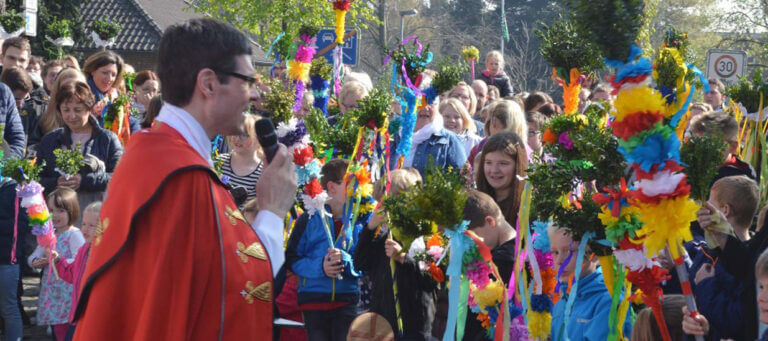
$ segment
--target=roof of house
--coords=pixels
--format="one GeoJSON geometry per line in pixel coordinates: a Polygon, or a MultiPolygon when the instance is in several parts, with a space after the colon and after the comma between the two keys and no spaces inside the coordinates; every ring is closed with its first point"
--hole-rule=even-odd
{"type": "MultiPolygon", "coordinates": [[[[116,42],[110,49],[118,52],[122,51],[133,52],[147,52],[152,53],[157,52],[163,30],[175,23],[194,18],[202,17],[205,15],[195,12],[185,0],[91,0],[84,3],[81,12],[86,28],[92,22],[99,19],[107,19],[120,25],[121,29],[116,38],[116,42]]],[[[89,39],[76,43],[76,48],[82,50],[96,50],[96,45],[89,39]]],[[[254,59],[263,62],[265,53],[259,44],[252,41],[254,52],[254,59]]]]}

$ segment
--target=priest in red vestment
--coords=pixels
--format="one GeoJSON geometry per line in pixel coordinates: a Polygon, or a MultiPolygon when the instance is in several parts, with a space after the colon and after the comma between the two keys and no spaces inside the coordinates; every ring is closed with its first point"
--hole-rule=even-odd
{"type": "Polygon", "coordinates": [[[113,175],[101,213],[102,236],[94,240],[82,284],[80,299],[75,312],[75,340],[271,340],[272,334],[274,288],[273,277],[283,263],[283,217],[292,205],[297,185],[296,173],[287,150],[281,145],[272,161],[264,170],[257,186],[259,213],[251,226],[247,223],[231,196],[212,168],[210,140],[216,135],[244,135],[244,113],[255,92],[250,45],[244,35],[229,25],[212,19],[194,19],[167,28],[160,43],[158,73],[163,89],[164,104],[154,128],[134,133],[113,175]]]}

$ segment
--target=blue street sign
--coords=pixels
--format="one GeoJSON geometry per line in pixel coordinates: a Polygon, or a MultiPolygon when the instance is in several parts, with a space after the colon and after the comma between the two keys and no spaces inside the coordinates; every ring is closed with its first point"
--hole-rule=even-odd
{"type": "MultiPolygon", "coordinates": [[[[342,46],[342,63],[354,66],[358,63],[358,49],[359,45],[358,43],[359,29],[357,33],[346,40],[342,46]]],[[[316,44],[317,51],[319,51],[335,42],[336,38],[335,29],[321,29],[317,35],[316,44]]],[[[329,63],[333,64],[333,56],[332,54],[334,49],[331,49],[322,56],[327,59],[329,63]]],[[[352,30],[345,30],[345,35],[351,32],[352,30]]]]}

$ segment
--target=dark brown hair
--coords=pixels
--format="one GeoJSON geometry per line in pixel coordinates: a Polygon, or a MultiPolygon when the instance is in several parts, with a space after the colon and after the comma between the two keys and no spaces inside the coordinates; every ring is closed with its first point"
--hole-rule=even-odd
{"type": "Polygon", "coordinates": [[[345,159],[334,159],[324,164],[321,170],[321,184],[323,188],[327,190],[327,185],[329,182],[342,183],[344,180],[344,176],[349,165],[349,161],[345,159]]]}
{"type": "Polygon", "coordinates": [[[26,70],[16,67],[12,67],[10,68],[4,68],[0,77],[0,82],[4,83],[13,91],[21,90],[27,93],[31,92],[33,86],[32,81],[26,70]]]}
{"type": "Polygon", "coordinates": [[[134,86],[140,86],[144,84],[146,82],[150,80],[154,80],[159,82],[159,78],[158,77],[153,71],[149,70],[145,70],[138,72],[134,80],[134,86]]]}
{"type": "Polygon", "coordinates": [[[696,116],[690,123],[690,129],[692,133],[699,135],[712,135],[720,133],[726,142],[730,143],[738,141],[739,125],[735,118],[722,112],[708,112],[696,116]]]}
{"type": "Polygon", "coordinates": [[[146,110],[145,116],[141,122],[141,128],[151,128],[152,124],[158,115],[163,105],[162,97],[160,95],[156,95],[151,99],[149,104],[146,110]]]}
{"type": "Polygon", "coordinates": [[[72,189],[64,187],[58,187],[48,195],[48,202],[52,203],[55,207],[66,210],[69,217],[67,224],[71,225],[80,219],[80,208],[77,193],[72,189]]]}
{"type": "Polygon", "coordinates": [[[87,58],[83,67],[83,72],[86,76],[87,79],[92,79],[94,72],[100,68],[111,64],[115,64],[117,68],[117,76],[112,86],[112,87],[122,91],[121,87],[123,86],[123,79],[124,61],[119,55],[109,51],[101,51],[92,55],[87,58]]]}
{"type": "Polygon", "coordinates": [[[45,77],[50,69],[54,67],[58,67],[65,68],[65,65],[62,60],[57,59],[55,60],[51,60],[45,63],[41,69],[41,77],[45,77]]]}
{"type": "Polygon", "coordinates": [[[469,189],[467,200],[464,210],[464,219],[470,222],[468,229],[471,230],[483,226],[485,222],[485,218],[491,216],[489,217],[499,218],[502,214],[499,207],[492,197],[487,194],[473,189],[469,189]]]}
{"type": "Polygon", "coordinates": [[[20,49],[20,50],[29,52],[31,56],[31,47],[29,42],[27,38],[23,37],[14,37],[5,40],[2,45],[2,53],[4,56],[8,49],[8,48],[13,47],[20,49]]]}
{"type": "Polygon", "coordinates": [[[165,102],[178,106],[183,106],[189,103],[193,95],[199,73],[204,69],[210,69],[216,71],[221,83],[227,83],[231,77],[222,73],[236,71],[238,56],[251,55],[251,47],[245,35],[231,25],[217,20],[206,18],[197,18],[172,25],[166,29],[161,39],[159,48],[157,73],[164,88],[162,95],[165,102]]]}
{"type": "MultiPolygon", "coordinates": [[[[683,314],[682,307],[686,305],[683,295],[665,295],[662,301],[662,313],[665,321],[672,341],[683,341],[685,338],[682,328],[683,314]]],[[[662,336],[651,309],[652,308],[646,307],[639,312],[632,330],[631,341],[650,341],[661,340],[662,336]]]]}
{"type": "Polygon", "coordinates": [[[489,137],[483,148],[476,175],[476,182],[478,190],[487,194],[496,200],[494,189],[487,180],[484,173],[484,164],[486,156],[490,153],[495,152],[503,152],[515,160],[516,175],[513,179],[511,184],[512,190],[510,194],[512,200],[507,201],[509,204],[499,205],[506,220],[511,224],[515,224],[520,205],[521,197],[525,183],[520,177],[526,177],[526,170],[528,167],[528,161],[524,143],[520,137],[516,134],[508,131],[503,131],[495,134],[489,137]]]}
{"type": "Polygon", "coordinates": [[[549,118],[563,113],[563,112],[559,105],[552,103],[546,103],[537,109],[538,112],[549,118]]]}
{"type": "Polygon", "coordinates": [[[88,85],[79,81],[74,82],[69,82],[65,83],[58,88],[55,95],[56,109],[60,112],[61,104],[66,102],[68,100],[73,99],[85,105],[88,109],[90,111],[95,104],[95,99],[88,85]]]}
{"type": "Polygon", "coordinates": [[[530,94],[525,98],[524,103],[524,111],[533,111],[536,106],[543,104],[548,103],[548,96],[544,93],[540,91],[535,92],[530,94]]]}

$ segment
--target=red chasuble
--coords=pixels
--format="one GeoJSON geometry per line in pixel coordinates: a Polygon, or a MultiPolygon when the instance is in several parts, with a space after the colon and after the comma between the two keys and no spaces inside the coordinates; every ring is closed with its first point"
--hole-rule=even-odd
{"type": "Polygon", "coordinates": [[[75,340],[197,340],[272,339],[273,299],[272,269],[266,250],[257,236],[238,210],[232,197],[206,162],[184,139],[177,131],[166,125],[159,125],[152,130],[138,132],[132,136],[113,176],[101,212],[102,236],[94,240],[85,273],[75,317],[77,324],[75,340]]]}

